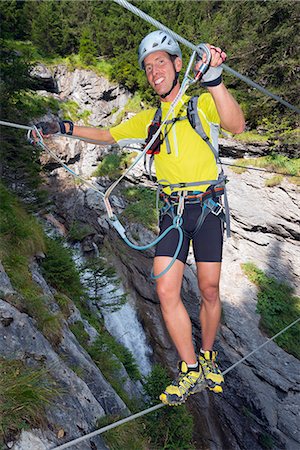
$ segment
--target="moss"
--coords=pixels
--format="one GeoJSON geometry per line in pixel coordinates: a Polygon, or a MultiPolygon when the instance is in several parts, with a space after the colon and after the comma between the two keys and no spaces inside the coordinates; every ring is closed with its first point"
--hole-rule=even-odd
{"type": "Polygon", "coordinates": [[[284,179],[282,175],[276,175],[266,180],[265,181],[265,186],[268,187],[273,187],[279,185],[280,185],[283,180],[284,179]]]}
{"type": "MultiPolygon", "coordinates": [[[[279,282],[275,278],[267,276],[264,272],[257,268],[254,264],[249,262],[242,265],[244,272],[253,283],[258,286],[258,293],[257,312],[261,315],[260,324],[261,328],[271,337],[283,329],[288,325],[299,317],[300,307],[300,297],[293,295],[294,289],[286,283],[279,282]]],[[[299,323],[289,329],[275,340],[278,345],[291,354],[300,359],[300,347],[299,343],[300,327],[299,323]]]]}

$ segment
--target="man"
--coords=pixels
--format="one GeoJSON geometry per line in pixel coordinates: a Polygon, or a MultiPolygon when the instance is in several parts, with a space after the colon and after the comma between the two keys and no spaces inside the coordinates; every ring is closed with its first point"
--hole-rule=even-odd
{"type": "MultiPolygon", "coordinates": [[[[213,347],[220,320],[221,310],[219,291],[223,238],[223,228],[219,217],[213,214],[208,214],[199,230],[195,231],[197,220],[201,212],[201,203],[191,203],[187,201],[184,207],[183,216],[184,242],[175,262],[167,273],[157,279],[156,286],[162,313],[167,329],[175,345],[181,360],[178,377],[160,396],[161,401],[170,405],[177,405],[183,403],[189,395],[200,391],[204,385],[214,392],[222,392],[223,377],[216,363],[216,354],[213,347]],[[202,300],[200,311],[200,319],[202,338],[202,346],[199,356],[196,355],[192,339],[192,330],[191,321],[180,297],[183,275],[191,237],[196,261],[198,282],[202,300]]],[[[167,128],[159,153],[154,156],[157,179],[168,180],[169,185],[182,183],[183,188],[176,188],[176,194],[185,189],[184,184],[193,183],[193,193],[200,195],[209,189],[209,184],[205,185],[204,180],[216,180],[218,176],[216,161],[210,148],[195,131],[187,120],[175,120],[167,128]]],[[[178,76],[182,66],[181,52],[177,42],[164,31],[154,31],[144,38],[139,47],[139,65],[145,72],[148,82],[160,98],[163,121],[169,109],[170,104],[179,92],[180,86],[178,76]]],[[[210,68],[202,79],[202,84],[209,92],[200,96],[198,102],[198,110],[204,130],[212,142],[215,128],[220,126],[231,133],[241,133],[244,129],[244,117],[240,107],[222,83],[221,66],[227,55],[219,48],[208,45],[211,52],[210,68]]],[[[156,110],[148,110],[139,113],[128,121],[108,130],[74,126],[67,122],[60,124],[60,131],[70,133],[76,136],[111,144],[125,138],[146,138],[156,110]]],[[[154,274],[161,273],[170,262],[175,251],[178,239],[175,231],[170,233],[157,245],[154,261],[154,274]]],[[[189,99],[185,94],[173,112],[173,118],[183,117],[183,108],[189,99]]],[[[171,219],[167,214],[162,217],[160,227],[162,233],[170,224],[171,219]]],[[[164,193],[167,197],[174,193],[170,187],[165,186],[164,193]]]]}

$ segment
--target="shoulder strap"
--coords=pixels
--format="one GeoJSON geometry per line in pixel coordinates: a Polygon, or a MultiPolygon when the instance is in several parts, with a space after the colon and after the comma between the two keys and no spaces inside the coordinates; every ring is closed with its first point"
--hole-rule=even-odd
{"type": "Polygon", "coordinates": [[[187,116],[190,123],[192,127],[208,145],[213,153],[217,163],[218,161],[219,163],[219,159],[218,150],[211,143],[209,139],[209,138],[205,132],[198,113],[198,96],[194,96],[190,98],[190,99],[187,106],[187,116]]]}

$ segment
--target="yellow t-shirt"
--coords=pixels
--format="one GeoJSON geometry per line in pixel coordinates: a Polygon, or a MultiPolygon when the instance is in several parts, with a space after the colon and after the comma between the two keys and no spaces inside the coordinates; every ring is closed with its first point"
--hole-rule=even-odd
{"type": "MultiPolygon", "coordinates": [[[[217,179],[218,175],[218,171],[214,155],[209,147],[190,125],[188,119],[177,121],[173,124],[164,126],[168,131],[168,136],[171,152],[167,152],[166,140],[164,140],[160,148],[160,153],[154,156],[156,175],[158,180],[166,180],[171,184],[196,182],[217,179]]],[[[111,134],[117,142],[124,139],[145,139],[148,135],[148,129],[155,115],[155,109],[151,109],[142,111],[129,120],[110,129],[111,134]]],[[[198,100],[198,112],[203,128],[213,145],[217,148],[217,142],[219,131],[220,119],[214,102],[212,97],[208,92],[200,96],[198,100]]],[[[189,97],[184,95],[177,105],[173,114],[167,120],[182,116],[186,116],[186,109],[183,105],[188,103],[189,97]]],[[[162,101],[161,105],[163,122],[170,107],[171,103],[162,101]]],[[[205,191],[209,185],[199,185],[187,189],[190,190],[205,191]]],[[[170,189],[164,189],[166,193],[170,193],[170,189]]],[[[180,188],[175,188],[174,191],[180,190],[180,188]]],[[[164,128],[162,132],[164,136],[164,128]]]]}

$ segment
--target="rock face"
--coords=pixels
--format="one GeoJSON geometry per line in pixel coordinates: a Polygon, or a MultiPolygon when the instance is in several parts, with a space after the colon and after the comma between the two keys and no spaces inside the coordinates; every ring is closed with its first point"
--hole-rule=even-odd
{"type": "MultiPolygon", "coordinates": [[[[22,441],[35,443],[40,440],[38,448],[45,449],[50,448],[41,442],[47,440],[57,444],[63,442],[56,437],[59,429],[64,429],[64,439],[69,440],[89,432],[100,418],[108,414],[128,415],[129,411],[124,403],[105,379],[90,357],[79,344],[65,322],[62,338],[58,348],[54,348],[37,329],[35,321],[26,314],[19,311],[9,303],[9,296],[16,295],[2,266],[1,267],[0,325],[0,355],[5,358],[21,360],[34,367],[42,362],[54,379],[62,392],[58,401],[47,409],[48,430],[28,435],[23,433],[21,440],[13,447],[20,450],[30,449],[22,441]],[[77,366],[82,372],[79,377],[74,371],[77,366]]],[[[33,280],[42,288],[52,311],[59,308],[54,301],[51,290],[39,272],[37,266],[34,262],[31,266],[33,280]]],[[[106,447],[101,437],[90,440],[98,448],[104,450],[106,447]]],[[[89,449],[91,444],[89,441],[74,447],[80,449],[89,449]]],[[[123,367],[122,375],[125,380],[129,377],[123,367]]],[[[82,319],[77,309],[77,321],[82,319]]]]}
{"type": "Polygon", "coordinates": [[[131,95],[118,85],[110,83],[106,78],[98,76],[89,70],[81,70],[77,69],[73,72],[68,71],[65,66],[60,65],[55,69],[53,78],[57,81],[58,91],[62,100],[68,99],[76,101],[82,110],[90,110],[89,123],[95,126],[104,126],[111,125],[115,120],[120,111],[125,105],[131,95]]]}
{"type": "MultiPolygon", "coordinates": [[[[259,316],[256,312],[256,289],[247,279],[241,269],[241,263],[251,261],[271,275],[295,285],[300,274],[299,245],[299,193],[296,187],[285,180],[283,185],[266,189],[264,182],[267,175],[260,172],[246,172],[240,176],[227,168],[229,179],[228,190],[231,212],[232,239],[225,241],[221,293],[223,308],[223,318],[216,346],[220,354],[221,367],[224,371],[267,340],[259,328],[259,316]]],[[[218,450],[280,449],[295,450],[300,446],[299,414],[300,410],[300,370],[299,361],[279,348],[273,341],[228,373],[223,394],[219,396],[204,392],[192,397],[188,402],[196,420],[195,437],[199,448],[218,450]]],[[[76,210],[76,221],[89,224],[93,230],[84,243],[87,249],[92,250],[91,242],[106,246],[126,288],[134,295],[139,316],[154,351],[154,358],[170,368],[175,367],[178,357],[164,327],[154,284],[149,277],[152,263],[153,251],[137,252],[126,246],[107,222],[103,203],[99,195],[87,187],[75,184],[71,176],[62,169],[55,166],[51,167],[49,159],[44,159],[50,170],[48,186],[55,207],[54,217],[67,229],[70,224],[70,219],[76,210]]],[[[91,115],[93,125],[107,125],[111,119],[106,116],[110,108],[105,102],[117,95],[117,87],[112,88],[86,71],[78,71],[71,74],[63,67],[58,67],[54,75],[59,79],[58,88],[61,98],[72,97],[80,104],[93,100],[99,112],[91,115]]],[[[97,386],[92,387],[90,381],[94,377],[93,365],[83,350],[78,348],[73,336],[66,331],[61,351],[68,351],[75,364],[89,365],[93,377],[82,380],[83,386],[79,387],[82,397],[67,401],[76,401],[76,407],[84,408],[83,396],[90,400],[88,416],[91,421],[112,409],[123,410],[124,406],[118,397],[109,407],[101,397],[98,381],[102,387],[104,381],[98,373],[97,386]]],[[[109,149],[57,138],[53,143],[56,151],[71,168],[87,177],[91,175],[98,161],[109,149]]],[[[182,291],[182,297],[192,319],[195,340],[199,346],[200,331],[198,318],[200,301],[192,257],[186,267],[182,291]]],[[[20,341],[20,331],[13,328],[17,322],[25,325],[27,338],[32,340],[32,320],[9,306],[5,311],[5,320],[12,317],[10,336],[14,351],[24,353],[26,345],[20,341]]],[[[232,163],[232,155],[240,156],[249,149],[239,144],[238,149],[223,142],[224,163],[232,163]]],[[[153,240],[154,235],[139,225],[131,225],[129,231],[142,242],[153,240]]],[[[125,180],[126,185],[148,182],[141,166],[125,180]]],[[[117,188],[111,198],[116,212],[120,213],[127,204],[117,188]]],[[[37,354],[47,354],[49,361],[57,361],[57,357],[42,339],[42,347],[37,354]]],[[[12,289],[6,275],[0,272],[0,277],[6,290],[12,289]]],[[[72,390],[79,382],[70,374],[72,382],[62,381],[72,390]]],[[[99,189],[104,192],[110,181],[101,178],[99,189]]],[[[69,373],[69,369],[61,362],[60,374],[69,373]]],[[[60,418],[58,410],[49,414],[56,414],[56,421],[60,418]]],[[[106,385],[104,390],[114,395],[106,385]]],[[[83,429],[87,429],[87,423],[81,423],[83,429]]],[[[121,95],[120,104],[125,100],[121,95]]],[[[76,416],[75,422],[81,420],[76,416]]]]}
{"type": "MultiPolygon", "coordinates": [[[[241,270],[241,263],[251,261],[271,275],[295,285],[299,274],[299,223],[296,212],[299,207],[299,200],[296,186],[287,182],[282,186],[271,188],[264,187],[264,181],[267,175],[257,172],[238,175],[228,169],[229,180],[228,189],[230,198],[232,238],[225,243],[221,291],[223,306],[223,319],[217,343],[223,370],[227,368],[267,340],[259,329],[259,316],[256,312],[256,289],[247,279],[241,270]]],[[[279,348],[274,342],[270,344],[228,373],[223,396],[217,397],[205,392],[189,400],[194,412],[199,421],[202,441],[213,449],[263,449],[272,442],[273,448],[295,450],[299,445],[299,426],[296,421],[299,414],[300,388],[299,361],[279,348]]],[[[66,222],[76,198],[78,219],[93,224],[101,241],[109,248],[115,264],[119,269],[127,289],[135,293],[138,311],[154,351],[155,359],[175,368],[177,356],[164,328],[154,284],[149,278],[151,270],[153,251],[143,253],[132,250],[124,244],[112,229],[108,229],[102,205],[96,201],[97,195],[82,187],[73,193],[65,177],[65,191],[55,192],[55,199],[60,206],[60,215],[66,222]],[[78,190],[80,194],[80,207],[78,203],[78,190]]],[[[183,298],[193,321],[195,339],[199,341],[200,332],[198,323],[199,299],[194,266],[191,261],[186,269],[182,292],[183,298]]],[[[155,237],[135,225],[134,232],[139,234],[141,242],[149,241],[155,237]]],[[[117,195],[116,204],[121,205],[123,200],[117,195]]],[[[133,174],[131,182],[135,179],[133,174]]]]}

